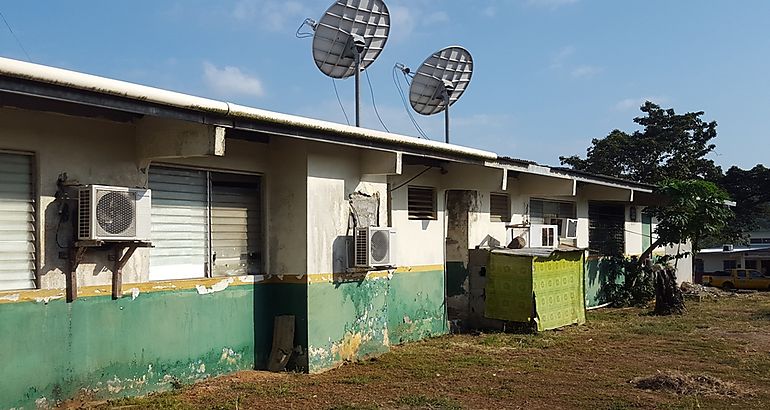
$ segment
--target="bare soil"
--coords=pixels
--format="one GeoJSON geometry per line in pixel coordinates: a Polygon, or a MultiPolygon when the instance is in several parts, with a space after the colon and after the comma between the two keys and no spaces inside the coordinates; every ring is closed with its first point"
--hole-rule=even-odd
{"type": "Polygon", "coordinates": [[[657,317],[649,314],[651,309],[604,309],[588,313],[588,324],[534,335],[504,334],[454,335],[396,347],[389,353],[377,359],[346,366],[317,375],[248,371],[209,380],[173,391],[139,398],[97,402],[73,402],[64,404],[64,408],[183,409],[428,409],[575,409],[770,408],[770,293],[756,293],[739,297],[708,298],[687,302],[687,313],[681,316],[657,317]]]}

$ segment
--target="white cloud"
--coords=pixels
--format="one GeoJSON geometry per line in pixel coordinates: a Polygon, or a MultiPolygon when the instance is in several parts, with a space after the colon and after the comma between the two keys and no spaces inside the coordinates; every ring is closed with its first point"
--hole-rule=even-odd
{"type": "Polygon", "coordinates": [[[581,65],[572,69],[570,73],[573,78],[587,78],[592,77],[597,74],[598,74],[604,70],[600,67],[589,65],[581,65]]]}
{"type": "Polygon", "coordinates": [[[391,31],[392,38],[397,41],[408,38],[411,34],[415,27],[416,21],[416,15],[415,17],[416,10],[403,6],[394,6],[389,8],[391,20],[391,27],[397,28],[391,31]]]}
{"type": "Polygon", "coordinates": [[[665,104],[670,100],[664,96],[659,96],[657,97],[652,97],[630,98],[623,99],[619,101],[615,104],[614,109],[618,111],[627,111],[633,109],[637,109],[643,105],[646,101],[650,101],[659,104],[665,104]]]}
{"type": "Polygon", "coordinates": [[[391,39],[398,41],[404,40],[412,36],[415,31],[419,30],[423,27],[446,23],[450,21],[450,16],[445,10],[435,10],[435,3],[426,1],[418,1],[406,2],[402,1],[388,5],[391,19],[391,39]]]}
{"type": "Polygon", "coordinates": [[[450,21],[449,14],[445,11],[438,11],[428,14],[424,19],[425,24],[435,24],[446,23],[450,21]]]}
{"type": "Polygon", "coordinates": [[[576,3],[580,0],[526,0],[527,5],[546,8],[553,9],[563,6],[576,3]]]}
{"type": "Polygon", "coordinates": [[[565,46],[559,50],[554,54],[551,59],[551,63],[550,68],[555,69],[562,68],[570,57],[575,54],[576,49],[572,46],[565,46]]]}
{"type": "Polygon", "coordinates": [[[262,82],[257,77],[246,74],[236,67],[230,66],[218,67],[209,62],[203,62],[203,78],[208,87],[215,93],[224,96],[240,95],[247,96],[262,97],[265,93],[262,82]]]}
{"type": "Polygon", "coordinates": [[[252,23],[269,31],[282,31],[294,24],[299,25],[302,19],[309,16],[311,11],[304,6],[301,2],[291,0],[287,1],[265,0],[240,0],[235,5],[231,13],[232,17],[238,21],[252,23]]]}

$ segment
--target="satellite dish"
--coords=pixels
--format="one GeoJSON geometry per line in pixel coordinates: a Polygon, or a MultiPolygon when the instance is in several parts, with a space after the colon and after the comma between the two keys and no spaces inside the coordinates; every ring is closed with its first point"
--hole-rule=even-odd
{"type": "MultiPolygon", "coordinates": [[[[356,126],[360,126],[360,72],[373,63],[383,50],[390,31],[390,15],[387,7],[382,0],[337,0],[327,10],[318,23],[310,19],[306,19],[302,26],[309,25],[314,31],[312,47],[314,60],[319,69],[326,75],[335,79],[343,79],[355,75],[356,126]]],[[[307,33],[302,33],[298,30],[297,37],[304,37],[307,33]]]]}
{"type": "Polygon", "coordinates": [[[465,48],[458,46],[449,46],[434,53],[426,59],[415,73],[411,76],[409,68],[402,65],[397,65],[404,73],[412,77],[409,93],[410,104],[415,111],[423,115],[430,115],[445,111],[445,140],[449,144],[449,107],[461,97],[471,80],[473,69],[473,62],[471,54],[465,48]]]}

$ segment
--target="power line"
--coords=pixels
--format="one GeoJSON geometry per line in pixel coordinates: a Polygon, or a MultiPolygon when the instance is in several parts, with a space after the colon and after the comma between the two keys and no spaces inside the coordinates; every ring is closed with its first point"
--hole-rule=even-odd
{"type": "Polygon", "coordinates": [[[2,12],[0,12],[0,16],[4,22],[9,31],[19,46],[26,56],[28,61],[32,63],[32,60],[26,49],[24,47],[20,40],[16,35],[13,30],[6,18],[2,12]]]}
{"type": "Polygon", "coordinates": [[[350,125],[350,121],[343,104],[340,98],[336,85],[336,80],[332,77],[332,81],[336,97],[341,109],[346,121],[347,125],[350,125]]]}
{"type": "Polygon", "coordinates": [[[387,132],[390,132],[386,125],[384,123],[378,111],[377,106],[375,101],[375,97],[371,81],[368,72],[368,70],[364,70],[370,90],[370,92],[374,109],[376,115],[380,123],[387,132]]]}

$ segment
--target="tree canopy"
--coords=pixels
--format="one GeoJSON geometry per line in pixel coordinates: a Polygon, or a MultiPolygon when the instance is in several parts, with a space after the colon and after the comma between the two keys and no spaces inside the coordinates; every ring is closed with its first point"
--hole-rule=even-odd
{"type": "Polygon", "coordinates": [[[642,255],[639,259],[644,261],[656,247],[664,245],[672,245],[691,241],[693,245],[693,251],[697,252],[704,238],[718,235],[733,218],[733,213],[725,203],[729,198],[728,194],[714,183],[701,180],[675,180],[671,179],[663,182],[656,190],[662,197],[666,198],[666,202],[658,206],[648,208],[644,211],[657,218],[658,222],[655,231],[658,238],[642,255]]]}
{"type": "Polygon", "coordinates": [[[736,203],[734,220],[730,223],[724,233],[728,237],[738,237],[744,233],[759,229],[770,229],[770,169],[762,165],[756,165],[753,169],[744,170],[736,166],[731,167],[719,181],[720,185],[727,191],[736,203]]]}
{"type": "Polygon", "coordinates": [[[658,184],[668,179],[701,179],[715,181],[721,176],[721,169],[705,156],[713,151],[716,146],[710,141],[717,136],[716,121],[706,122],[700,118],[705,114],[701,111],[678,114],[672,109],[663,109],[658,105],[648,101],[639,109],[646,115],[634,118],[634,122],[644,128],[630,133],[616,129],[602,139],[593,139],[584,159],[578,156],[560,157],[561,163],[579,170],[613,176],[651,184],[658,184]]]}

